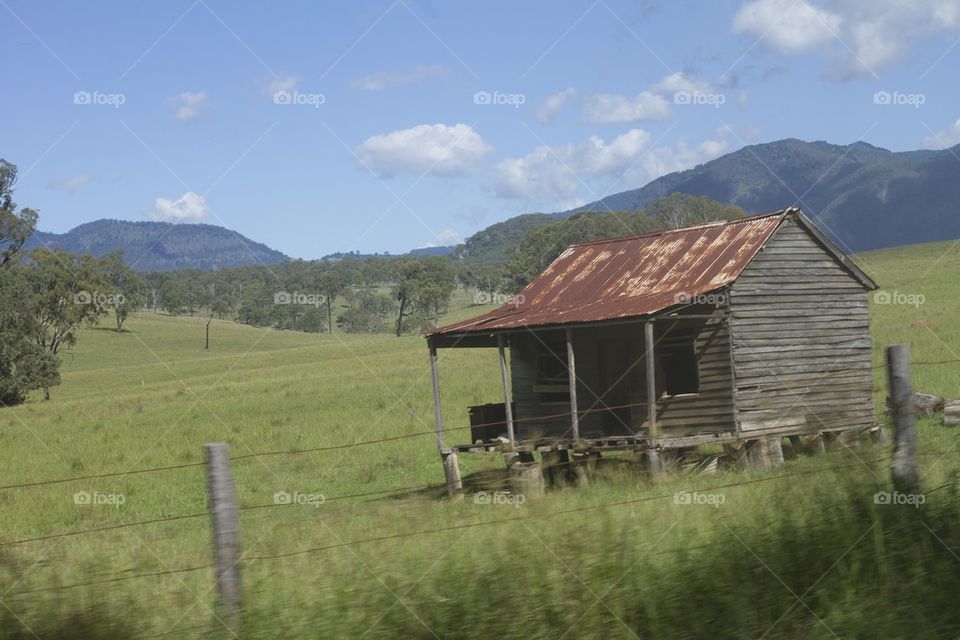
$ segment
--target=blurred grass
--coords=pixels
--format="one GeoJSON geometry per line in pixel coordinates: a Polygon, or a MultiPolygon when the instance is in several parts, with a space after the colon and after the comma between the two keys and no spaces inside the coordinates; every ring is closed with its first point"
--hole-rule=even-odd
{"type": "MultiPolygon", "coordinates": [[[[782,471],[679,475],[654,487],[629,462],[606,464],[604,474],[587,489],[557,491],[519,506],[449,502],[428,491],[241,512],[242,549],[250,556],[270,555],[420,530],[523,516],[525,520],[350,546],[277,560],[244,562],[245,637],[449,637],[453,638],[744,637],[791,638],[844,637],[960,637],[954,608],[945,603],[956,590],[958,536],[957,456],[936,453],[960,448],[956,433],[932,418],[921,423],[921,457],[929,500],[920,510],[875,507],[871,495],[887,481],[886,463],[863,464],[842,454],[791,459],[782,471]],[[674,492],[847,465],[855,467],[726,489],[720,506],[673,504],[674,492]],[[659,495],[664,498],[605,508],[605,504],[659,495]]],[[[128,320],[129,332],[88,329],[64,359],[64,383],[53,390],[53,400],[0,410],[1,484],[200,461],[203,442],[227,441],[232,453],[300,449],[424,432],[425,436],[351,449],[239,460],[233,466],[241,505],[269,504],[277,490],[340,495],[443,483],[432,435],[432,407],[426,347],[419,337],[323,335],[276,331],[213,321],[210,352],[202,349],[204,320],[143,314],[128,320]]],[[[202,518],[10,546],[6,541],[206,510],[203,469],[197,468],[0,492],[0,638],[31,637],[24,625],[43,637],[208,637],[216,632],[214,578],[208,570],[57,591],[23,592],[211,563],[209,522],[202,518]],[[72,497],[78,491],[124,495],[122,506],[77,506],[72,497]]],[[[876,252],[857,257],[884,290],[924,294],[923,305],[871,305],[876,364],[882,364],[885,344],[908,342],[917,361],[954,359],[960,347],[959,259],[942,244],[876,252]]],[[[450,427],[467,426],[466,406],[499,399],[497,357],[490,350],[442,350],[440,363],[445,419],[450,427]]],[[[960,366],[915,367],[916,388],[960,398],[960,366]]],[[[503,463],[492,455],[462,455],[463,474],[499,474],[503,463]]],[[[480,313],[463,291],[447,321],[480,313]]],[[[883,403],[883,370],[876,371],[878,408],[883,403]]],[[[887,454],[867,447],[857,454],[866,461],[887,454]]]]}

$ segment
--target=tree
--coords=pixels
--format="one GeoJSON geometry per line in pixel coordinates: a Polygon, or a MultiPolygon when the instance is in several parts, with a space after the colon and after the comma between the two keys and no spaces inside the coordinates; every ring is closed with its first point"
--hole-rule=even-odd
{"type": "Polygon", "coordinates": [[[394,310],[394,304],[390,297],[362,289],[361,291],[348,291],[345,295],[347,302],[346,308],[337,318],[337,326],[346,333],[376,333],[386,330],[388,318],[394,310]]]}
{"type": "Polygon", "coordinates": [[[57,357],[42,348],[34,339],[37,331],[36,321],[26,301],[30,299],[31,291],[26,279],[26,268],[9,261],[0,270],[3,274],[0,278],[0,405],[10,405],[22,403],[29,391],[52,387],[60,382],[57,357]]]}
{"type": "Polygon", "coordinates": [[[493,301],[503,284],[504,279],[503,277],[502,268],[489,266],[475,266],[464,268],[461,278],[466,286],[475,288],[478,294],[483,294],[477,296],[474,303],[481,304],[493,301]]]}
{"type": "Polygon", "coordinates": [[[104,277],[111,290],[104,301],[105,306],[114,310],[116,331],[121,333],[123,324],[132,310],[140,309],[144,305],[146,284],[145,280],[125,263],[122,250],[118,250],[103,257],[100,262],[104,277]]]}
{"type": "Polygon", "coordinates": [[[724,204],[703,196],[696,196],[680,193],[674,193],[660,198],[646,209],[647,214],[657,218],[670,228],[678,228],[734,218],[744,216],[744,210],[737,206],[724,204]]]}
{"type": "Polygon", "coordinates": [[[26,269],[20,265],[19,255],[24,244],[35,228],[37,213],[30,209],[22,209],[18,212],[12,196],[17,174],[16,166],[0,158],[0,404],[7,406],[23,402],[29,391],[52,386],[60,382],[57,358],[40,347],[34,340],[36,333],[36,323],[29,306],[31,291],[25,277],[26,269]]]}
{"type": "Polygon", "coordinates": [[[321,265],[321,270],[317,278],[316,283],[318,291],[323,296],[327,314],[327,326],[331,334],[333,331],[333,307],[337,298],[343,293],[347,286],[348,282],[343,269],[338,268],[338,264],[330,265],[321,265]]]}
{"type": "MultiPolygon", "coordinates": [[[[30,294],[26,301],[33,318],[33,327],[35,343],[54,357],[62,348],[71,346],[76,342],[76,330],[82,326],[96,323],[100,314],[104,312],[104,295],[101,290],[108,286],[97,260],[88,254],[77,255],[58,250],[37,249],[30,253],[31,264],[26,271],[30,294]]],[[[49,386],[44,386],[44,400],[50,400],[49,386]]]]}
{"type": "Polygon", "coordinates": [[[28,208],[21,209],[18,214],[16,203],[12,200],[13,188],[17,180],[18,171],[16,166],[0,158],[0,267],[9,263],[20,250],[34,230],[38,216],[37,212],[28,208]]]}
{"type": "Polygon", "coordinates": [[[395,330],[396,336],[401,336],[405,327],[404,321],[416,311],[437,324],[440,313],[444,310],[456,286],[455,267],[447,257],[432,256],[424,259],[404,258],[395,263],[395,275],[394,296],[398,303],[395,330]]]}

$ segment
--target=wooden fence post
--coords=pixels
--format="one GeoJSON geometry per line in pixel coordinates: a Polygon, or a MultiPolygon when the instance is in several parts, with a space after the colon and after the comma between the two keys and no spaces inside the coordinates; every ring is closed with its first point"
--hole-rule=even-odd
{"type": "Polygon", "coordinates": [[[219,602],[227,627],[234,629],[241,604],[239,527],[234,483],[229,464],[229,452],[227,443],[209,443],[204,445],[204,456],[207,479],[209,508],[212,516],[213,534],[213,546],[219,602]]]}
{"type": "Polygon", "coordinates": [[[459,466],[458,455],[456,451],[451,450],[443,452],[441,454],[448,494],[452,499],[461,499],[463,496],[463,485],[459,466]]]}
{"type": "Polygon", "coordinates": [[[906,493],[914,493],[918,488],[919,477],[917,459],[917,441],[916,424],[911,377],[909,349],[907,345],[892,345],[887,347],[886,358],[888,377],[888,391],[894,424],[894,447],[892,465],[892,473],[894,485],[897,490],[906,493]]]}

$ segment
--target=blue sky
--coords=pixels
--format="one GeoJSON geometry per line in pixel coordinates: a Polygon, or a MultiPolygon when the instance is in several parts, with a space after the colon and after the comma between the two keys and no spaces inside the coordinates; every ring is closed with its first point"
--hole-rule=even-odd
{"type": "Polygon", "coordinates": [[[42,230],[60,232],[101,217],[210,223],[226,226],[295,257],[314,258],[339,250],[400,252],[414,247],[453,243],[490,224],[523,212],[561,210],[644,184],[659,175],[688,167],[749,144],[792,137],[846,144],[860,139],[892,150],[942,148],[960,143],[960,0],[725,0],[441,3],[418,0],[239,2],[196,0],[142,3],[0,0],[0,36],[5,72],[0,156],[20,166],[17,202],[40,210],[42,230]]]}

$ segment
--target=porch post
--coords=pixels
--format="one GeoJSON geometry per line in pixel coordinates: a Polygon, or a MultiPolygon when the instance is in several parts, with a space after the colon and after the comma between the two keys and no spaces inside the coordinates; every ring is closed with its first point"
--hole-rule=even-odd
{"type": "Polygon", "coordinates": [[[656,411],[656,391],[655,368],[654,334],[652,321],[647,320],[644,327],[645,332],[647,392],[648,412],[648,436],[650,440],[656,440],[660,435],[659,428],[657,424],[656,411]]]}
{"type": "Polygon", "coordinates": [[[445,447],[439,383],[437,350],[432,340],[428,338],[428,344],[431,368],[433,398],[434,402],[436,441],[443,465],[448,494],[453,499],[462,499],[463,487],[459,466],[457,451],[449,450],[445,447]]]}
{"type": "Polygon", "coordinates": [[[566,329],[567,362],[571,417],[571,425],[574,442],[580,440],[579,427],[579,421],[577,397],[577,383],[573,342],[571,329],[566,329]]]}
{"type": "Polygon", "coordinates": [[[428,338],[428,344],[430,359],[432,382],[432,388],[434,407],[436,440],[438,448],[442,453],[445,448],[443,429],[443,422],[441,406],[440,390],[438,374],[438,365],[437,350],[432,340],[428,338]]]}
{"type": "Polygon", "coordinates": [[[515,436],[512,409],[512,393],[508,381],[505,353],[505,342],[502,334],[498,334],[497,338],[499,357],[499,362],[505,408],[507,431],[511,449],[515,447],[515,436]]]}

